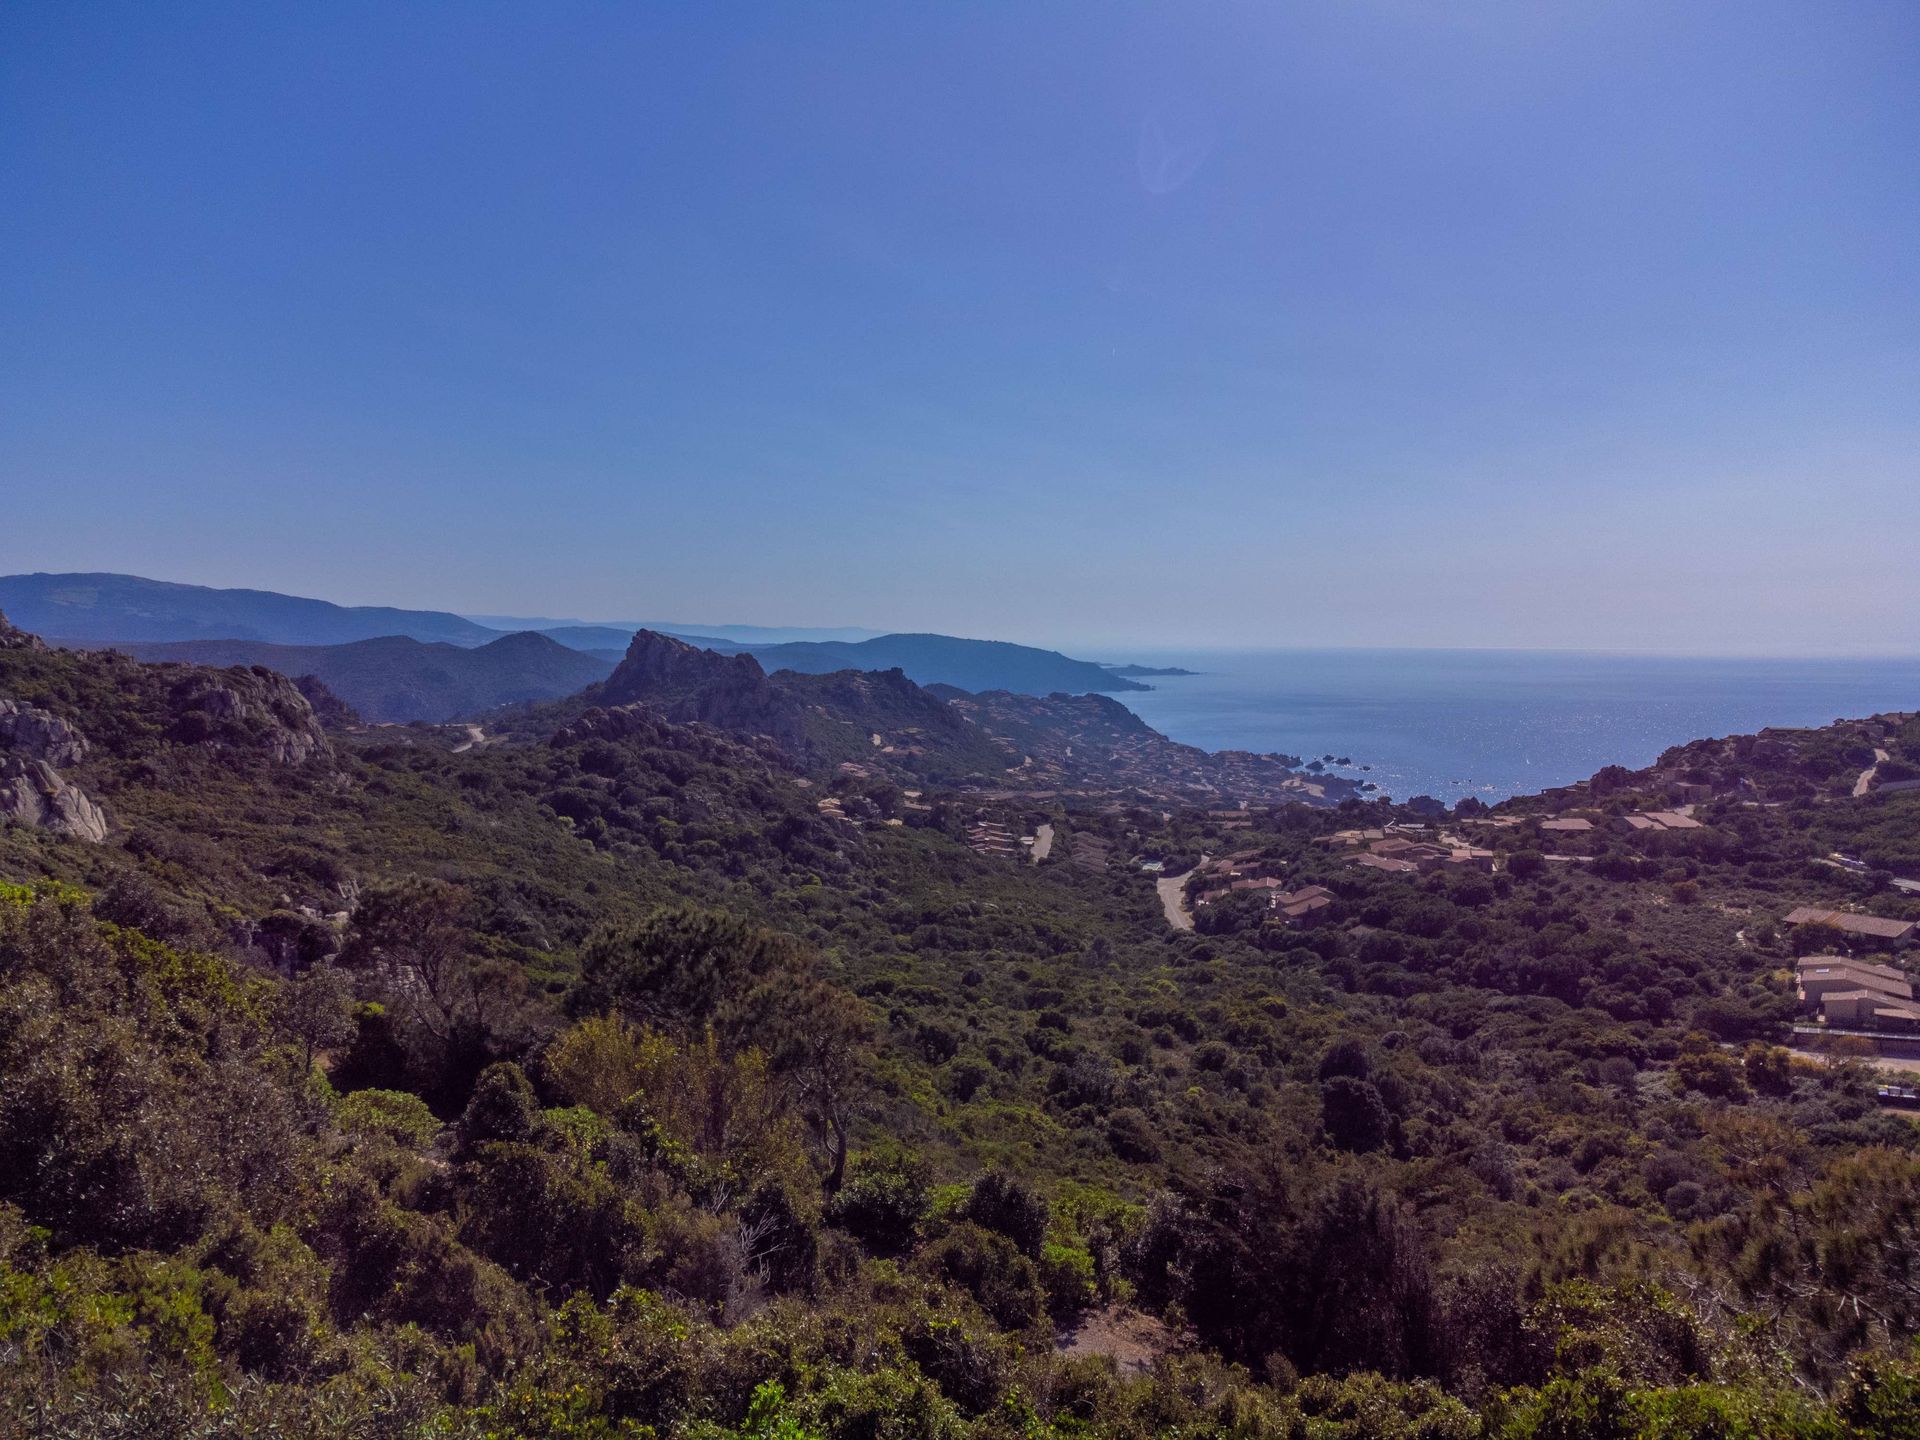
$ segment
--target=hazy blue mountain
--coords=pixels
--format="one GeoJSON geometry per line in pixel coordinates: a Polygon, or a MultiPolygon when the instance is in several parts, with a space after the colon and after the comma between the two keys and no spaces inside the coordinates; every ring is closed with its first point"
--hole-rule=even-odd
{"type": "MultiPolygon", "coordinates": [[[[471,648],[490,645],[507,633],[455,613],[341,605],[266,591],[201,587],[115,574],[32,574],[0,577],[0,606],[25,628],[60,642],[93,646],[225,641],[298,647],[332,647],[391,637],[471,648]]],[[[1118,670],[1031,646],[929,634],[885,634],[739,625],[666,627],[556,623],[513,634],[537,633],[599,666],[622,654],[641,629],[668,635],[723,655],[751,653],[768,669],[816,675],[845,670],[881,671],[898,668],[917,683],[1040,695],[1145,689],[1118,670]],[[853,639],[798,639],[822,635],[868,637],[853,639]]],[[[336,685],[332,674],[306,666],[371,718],[438,718],[451,706],[503,703],[479,698],[516,690],[511,676],[494,673],[500,661],[414,683],[405,667],[434,663],[399,647],[354,656],[348,668],[364,676],[379,655],[379,686],[396,699],[390,704],[362,705],[355,678],[336,685]],[[470,678],[490,676],[476,687],[470,678]]],[[[297,657],[208,663],[261,663],[280,670],[302,663],[297,657]]],[[[578,688],[607,673],[601,669],[571,687],[578,688]]]]}
{"type": "Polygon", "coordinates": [[[473,646],[499,638],[499,633],[452,613],[375,607],[343,607],[329,602],[258,590],[209,588],[108,573],[32,574],[0,577],[0,607],[22,627],[57,642],[180,641],[198,639],[238,639],[293,645],[332,645],[388,636],[473,646]]]}
{"type": "MultiPolygon", "coordinates": [[[[578,625],[564,625],[538,631],[566,646],[592,653],[605,649],[623,653],[639,629],[630,630],[614,626],[578,625]]],[[[655,631],[722,654],[732,654],[748,647],[742,642],[712,635],[679,632],[655,631]]]]}
{"type": "Polygon", "coordinates": [[[769,671],[788,669],[807,674],[822,674],[845,669],[866,670],[901,669],[907,677],[923,685],[942,684],[973,692],[1000,690],[1037,695],[1150,689],[1092,662],[1076,660],[1052,651],[1005,642],[967,639],[931,634],[895,634],[855,643],[794,643],[745,647],[769,671]]]}
{"type": "Polygon", "coordinates": [[[472,717],[502,705],[560,699],[606,678],[614,670],[614,661],[575,651],[535,632],[504,636],[477,647],[421,642],[404,636],[390,636],[333,646],[294,646],[242,640],[116,643],[113,647],[144,661],[174,661],[216,666],[259,665],[294,678],[312,674],[369,721],[443,721],[472,717]]]}
{"type": "Polygon", "coordinates": [[[641,630],[704,641],[715,637],[736,645],[816,641],[856,641],[877,637],[886,632],[863,627],[797,627],[650,621],[591,621],[569,618],[473,614],[465,617],[479,624],[502,630],[532,630],[547,634],[565,630],[618,631],[622,646],[641,630]]]}

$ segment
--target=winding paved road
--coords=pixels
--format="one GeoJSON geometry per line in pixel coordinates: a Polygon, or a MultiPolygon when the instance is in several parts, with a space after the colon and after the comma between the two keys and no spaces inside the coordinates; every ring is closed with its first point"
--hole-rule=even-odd
{"type": "Polygon", "coordinates": [[[1050,853],[1054,837],[1054,828],[1050,822],[1039,826],[1035,832],[1035,840],[1030,853],[1032,863],[1037,864],[1046,859],[1050,853]]]}
{"type": "Polygon", "coordinates": [[[1890,757],[1886,750],[1876,747],[1874,750],[1875,764],[1862,771],[1856,781],[1852,792],[1853,798],[1861,798],[1867,795],[1875,778],[1879,764],[1888,761],[1890,757]]]}
{"type": "MultiPolygon", "coordinates": [[[[1156,881],[1156,888],[1169,924],[1176,930],[1193,930],[1194,920],[1185,903],[1184,888],[1185,880],[1194,872],[1188,871],[1176,876],[1163,877],[1156,881]]],[[[1203,853],[1195,869],[1205,865],[1211,857],[1203,853]]]]}

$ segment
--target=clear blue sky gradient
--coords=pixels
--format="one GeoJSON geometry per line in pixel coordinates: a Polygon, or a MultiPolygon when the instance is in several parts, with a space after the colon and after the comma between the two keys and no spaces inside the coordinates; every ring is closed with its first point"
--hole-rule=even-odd
{"type": "Polygon", "coordinates": [[[931,629],[1059,644],[1513,645],[1724,651],[1920,650],[1920,7],[1917,3],[1479,3],[599,5],[11,3],[0,28],[0,569],[107,569],[372,602],[503,612],[931,629]]]}

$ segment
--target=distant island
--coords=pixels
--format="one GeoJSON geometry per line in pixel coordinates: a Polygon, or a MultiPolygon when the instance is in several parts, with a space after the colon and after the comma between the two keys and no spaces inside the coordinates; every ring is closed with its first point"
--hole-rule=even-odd
{"type": "Polygon", "coordinates": [[[1136,664],[1108,664],[1101,666],[1115,676],[1127,678],[1156,677],[1172,677],[1191,676],[1199,673],[1179,667],[1153,667],[1136,664]]]}

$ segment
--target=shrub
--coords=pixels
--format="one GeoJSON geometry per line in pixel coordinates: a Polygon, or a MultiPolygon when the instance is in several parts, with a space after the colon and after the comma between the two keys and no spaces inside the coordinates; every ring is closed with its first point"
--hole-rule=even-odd
{"type": "Polygon", "coordinates": [[[922,1262],[933,1272],[968,1292],[1001,1328],[1015,1330],[1028,1328],[1040,1318],[1045,1308],[1040,1276],[1034,1264],[1005,1237],[972,1224],[962,1222],[928,1248],[922,1262]]]}
{"type": "Polygon", "coordinates": [[[827,1218],[862,1241],[874,1254],[899,1255],[910,1249],[929,1208],[928,1184],[924,1162],[908,1152],[893,1148],[865,1153],[851,1161],[847,1181],[828,1206],[827,1218]]]}
{"type": "Polygon", "coordinates": [[[1050,1218],[1047,1203],[1035,1191],[1004,1171],[992,1170],[982,1175],[975,1181],[961,1212],[975,1224],[1009,1238],[1021,1253],[1031,1258],[1039,1258],[1050,1218]]]}
{"type": "Polygon", "coordinates": [[[365,1136],[383,1138],[406,1148],[421,1149],[430,1144],[440,1129],[439,1123],[420,1097],[404,1091],[369,1089],[353,1092],[341,1098],[335,1108],[335,1119],[342,1129],[365,1136]]]}
{"type": "Polygon", "coordinates": [[[538,1121],[539,1107],[531,1084],[518,1066],[510,1063],[497,1063],[487,1067],[481,1074],[458,1127],[462,1147],[468,1149],[490,1142],[523,1142],[532,1135],[538,1121]]]}
{"type": "Polygon", "coordinates": [[[1048,1244],[1043,1247],[1039,1261],[1040,1280],[1045,1291],[1048,1311],[1056,1321],[1066,1322],[1071,1320],[1093,1305],[1097,1297],[1097,1276],[1092,1256],[1086,1249],[1060,1244],[1048,1244]]]}
{"type": "Polygon", "coordinates": [[[1345,1075],[1335,1075],[1321,1085],[1322,1123],[1330,1142],[1338,1149],[1360,1153],[1378,1150],[1386,1144],[1391,1130],[1392,1116],[1374,1084],[1345,1075]]]}

